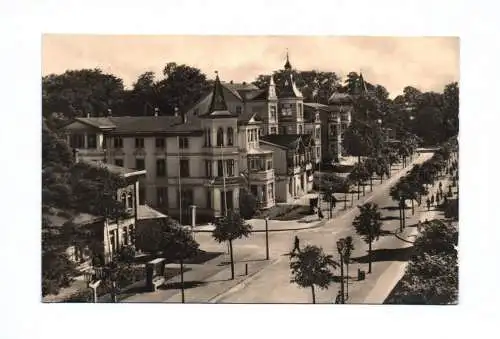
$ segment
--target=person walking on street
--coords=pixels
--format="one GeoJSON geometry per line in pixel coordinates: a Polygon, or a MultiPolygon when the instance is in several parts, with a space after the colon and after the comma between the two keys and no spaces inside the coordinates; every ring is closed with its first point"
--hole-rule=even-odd
{"type": "Polygon", "coordinates": [[[296,252],[300,252],[300,241],[297,235],[296,234],[294,241],[294,247],[292,251],[292,255],[293,254],[296,252]]]}
{"type": "Polygon", "coordinates": [[[323,215],[321,208],[318,208],[318,216],[320,220],[322,220],[324,216],[323,215]]]}
{"type": "Polygon", "coordinates": [[[434,205],[435,197],[434,199],[434,194],[431,195],[431,201],[430,199],[431,205],[434,205]]]}
{"type": "Polygon", "coordinates": [[[427,198],[426,202],[428,210],[429,212],[430,208],[431,203],[429,198],[427,198]]]}

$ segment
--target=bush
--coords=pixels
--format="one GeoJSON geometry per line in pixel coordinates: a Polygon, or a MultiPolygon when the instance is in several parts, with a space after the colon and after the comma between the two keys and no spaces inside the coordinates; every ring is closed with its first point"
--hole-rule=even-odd
{"type": "Polygon", "coordinates": [[[239,209],[241,217],[245,219],[251,219],[255,214],[257,210],[257,201],[255,196],[251,193],[246,190],[244,190],[240,192],[239,199],[239,209]]]}

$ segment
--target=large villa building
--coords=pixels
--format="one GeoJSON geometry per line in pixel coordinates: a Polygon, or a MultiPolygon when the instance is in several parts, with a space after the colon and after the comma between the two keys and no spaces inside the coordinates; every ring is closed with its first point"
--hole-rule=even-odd
{"type": "Polygon", "coordinates": [[[147,204],[172,217],[180,217],[186,224],[192,207],[196,205],[196,215],[206,220],[222,215],[226,210],[239,210],[239,196],[242,189],[249,190],[256,198],[260,209],[272,208],[277,202],[291,202],[312,190],[313,172],[318,169],[326,150],[333,154],[333,158],[341,156],[341,133],[350,121],[350,106],[347,98],[333,98],[330,105],[306,103],[293,78],[291,65],[287,57],[285,66],[286,80],[283,88],[277,88],[272,77],[268,88],[260,89],[250,84],[223,83],[217,74],[212,92],[204,96],[186,112],[177,113],[173,116],[117,116],[76,118],[64,128],[70,146],[79,151],[79,156],[87,160],[102,161],[106,163],[137,170],[146,170],[146,174],[139,179],[138,194],[139,204],[147,204]]]}

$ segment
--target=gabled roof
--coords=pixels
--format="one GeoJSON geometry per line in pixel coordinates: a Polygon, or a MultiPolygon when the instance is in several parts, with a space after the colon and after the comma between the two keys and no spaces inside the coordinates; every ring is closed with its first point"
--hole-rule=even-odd
{"type": "Polygon", "coordinates": [[[286,150],[295,149],[302,145],[309,144],[312,136],[305,134],[273,134],[271,135],[261,136],[259,141],[266,143],[274,145],[283,149],[288,149],[286,150]]]}
{"type": "Polygon", "coordinates": [[[238,117],[238,124],[244,125],[252,123],[255,124],[260,124],[262,121],[258,114],[254,112],[242,112],[238,117]]]}
{"type": "Polygon", "coordinates": [[[352,103],[353,101],[352,97],[347,93],[342,93],[336,92],[332,94],[328,100],[328,103],[331,104],[337,104],[348,103],[352,103]]]}

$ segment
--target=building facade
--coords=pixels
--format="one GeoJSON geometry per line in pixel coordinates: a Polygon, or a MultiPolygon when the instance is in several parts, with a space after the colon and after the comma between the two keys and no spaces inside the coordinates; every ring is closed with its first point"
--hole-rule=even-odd
{"type": "Polygon", "coordinates": [[[210,220],[230,210],[238,210],[240,192],[248,189],[257,199],[258,207],[264,209],[274,206],[276,202],[285,202],[308,192],[312,187],[312,173],[322,160],[322,127],[321,114],[317,108],[304,103],[302,95],[295,85],[288,56],[285,66],[287,79],[283,88],[277,88],[272,77],[267,89],[260,89],[251,84],[222,83],[217,74],[213,89],[185,112],[171,116],[94,117],[78,118],[64,128],[69,145],[78,150],[82,158],[138,170],[146,170],[146,174],[139,179],[138,198],[140,204],[147,204],[170,216],[179,218],[182,223],[191,223],[192,206],[196,206],[197,220],[210,220]],[[285,135],[302,147],[287,149],[282,155],[285,146],[261,139],[272,135],[285,135]],[[275,172],[278,165],[281,177],[277,180],[275,172]],[[286,188],[276,192],[286,180],[286,188]],[[290,163],[296,157],[305,160],[290,163]],[[288,173],[288,168],[293,168],[293,174],[288,173]]]}

